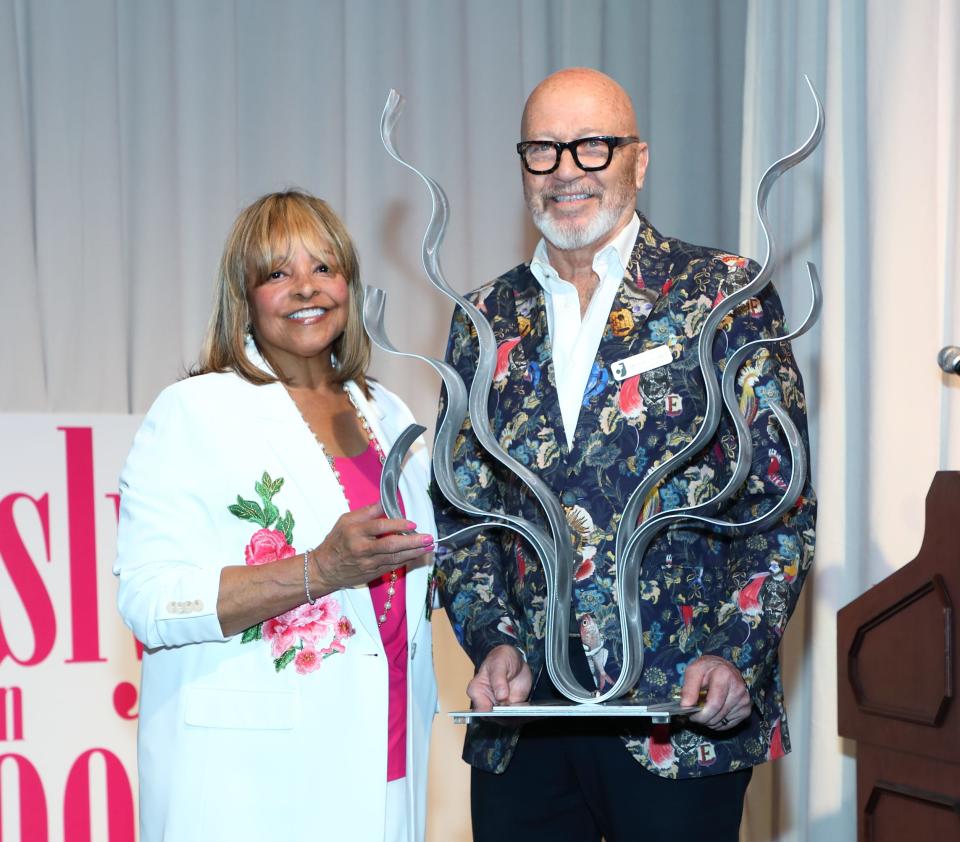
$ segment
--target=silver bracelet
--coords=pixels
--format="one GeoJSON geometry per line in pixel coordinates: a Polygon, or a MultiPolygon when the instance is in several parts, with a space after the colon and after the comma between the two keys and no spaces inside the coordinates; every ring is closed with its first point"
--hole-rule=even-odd
{"type": "Polygon", "coordinates": [[[309,604],[314,605],[317,600],[312,597],[309,586],[308,563],[308,557],[312,549],[304,552],[303,559],[304,588],[306,597],[309,604]]]}

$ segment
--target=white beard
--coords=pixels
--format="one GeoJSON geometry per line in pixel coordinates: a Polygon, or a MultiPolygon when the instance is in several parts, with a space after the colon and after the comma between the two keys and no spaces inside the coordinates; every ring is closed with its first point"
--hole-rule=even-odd
{"type": "Polygon", "coordinates": [[[615,226],[623,211],[623,207],[601,207],[590,221],[582,225],[559,222],[550,216],[546,210],[531,210],[533,222],[547,241],[560,250],[567,251],[580,249],[605,237],[615,226]]]}

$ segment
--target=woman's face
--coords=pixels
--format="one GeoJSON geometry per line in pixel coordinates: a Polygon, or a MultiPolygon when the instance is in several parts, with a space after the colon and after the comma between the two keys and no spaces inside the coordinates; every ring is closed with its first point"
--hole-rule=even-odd
{"type": "Polygon", "coordinates": [[[250,291],[249,299],[253,332],[262,350],[272,363],[288,376],[303,360],[330,355],[333,344],[346,328],[350,301],[348,285],[328,248],[321,249],[319,254],[311,254],[301,242],[297,242],[288,261],[271,273],[264,282],[250,291]]]}

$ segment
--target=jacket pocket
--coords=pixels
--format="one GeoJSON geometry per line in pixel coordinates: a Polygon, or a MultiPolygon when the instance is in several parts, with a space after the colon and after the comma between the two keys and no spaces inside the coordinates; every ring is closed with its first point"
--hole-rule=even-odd
{"type": "Polygon", "coordinates": [[[194,686],[186,689],[184,707],[184,721],[186,725],[210,728],[272,730],[291,730],[298,724],[300,716],[300,698],[298,693],[283,691],[257,691],[194,686]]]}

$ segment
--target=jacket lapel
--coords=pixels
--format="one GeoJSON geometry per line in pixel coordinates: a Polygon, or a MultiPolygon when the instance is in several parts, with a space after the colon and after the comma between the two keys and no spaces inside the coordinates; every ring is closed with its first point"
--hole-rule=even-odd
{"type": "MultiPolygon", "coordinates": [[[[349,510],[345,495],[328,462],[325,454],[282,385],[276,382],[259,388],[273,392],[264,404],[264,412],[272,411],[265,443],[273,452],[283,472],[286,490],[295,492],[295,498],[288,504],[296,519],[294,529],[297,551],[302,552],[320,543],[340,516],[349,510]]],[[[369,592],[366,585],[351,589],[342,589],[339,594],[342,600],[349,605],[351,615],[375,647],[380,647],[380,637],[369,592]]]]}
{"type": "Polygon", "coordinates": [[[669,281],[660,247],[663,239],[640,214],[640,227],[623,280],[613,301],[598,349],[594,368],[584,396],[584,405],[580,413],[574,443],[574,450],[578,450],[599,427],[602,413],[608,406],[617,409],[621,401],[621,390],[624,385],[613,376],[611,368],[614,364],[661,344],[651,334],[648,320],[669,281]]]}
{"type": "MultiPolygon", "coordinates": [[[[429,555],[408,565],[405,580],[405,597],[408,641],[412,640],[424,616],[429,563],[429,555]]],[[[376,402],[367,400],[362,391],[352,380],[346,384],[349,392],[384,452],[388,453],[394,442],[403,430],[398,428],[393,419],[387,417],[376,402]]],[[[405,503],[406,513],[413,520],[417,519],[411,512],[411,506],[415,496],[406,476],[401,471],[400,482],[400,493],[405,503]]],[[[379,641],[380,635],[372,605],[372,601],[367,590],[363,588],[363,596],[370,608],[367,622],[372,622],[372,631],[379,641]]],[[[353,602],[360,602],[360,591],[356,589],[347,593],[353,602]]]]}
{"type": "MultiPolygon", "coordinates": [[[[519,346],[526,368],[523,380],[525,393],[532,393],[537,398],[534,411],[537,415],[529,427],[537,431],[537,440],[529,442],[534,451],[549,452],[557,448],[561,454],[566,455],[567,449],[557,392],[551,340],[543,291],[530,269],[526,266],[519,283],[514,288],[513,304],[516,335],[520,337],[519,346]]],[[[532,406],[532,402],[525,402],[526,394],[519,394],[519,406],[532,406]]]]}
{"type": "MultiPolygon", "coordinates": [[[[299,552],[318,545],[329,532],[338,518],[349,510],[348,502],[322,448],[282,384],[277,382],[259,387],[261,398],[251,410],[251,415],[264,420],[262,443],[272,450],[283,472],[285,487],[296,494],[294,500],[288,496],[284,508],[290,508],[296,520],[294,528],[295,544],[299,552]]],[[[340,590],[341,599],[350,606],[351,614],[376,648],[383,649],[371,598],[367,586],[340,590]]],[[[247,348],[248,357],[263,370],[273,373],[249,338],[247,348]]]]}

